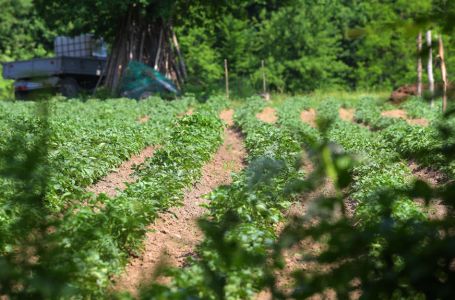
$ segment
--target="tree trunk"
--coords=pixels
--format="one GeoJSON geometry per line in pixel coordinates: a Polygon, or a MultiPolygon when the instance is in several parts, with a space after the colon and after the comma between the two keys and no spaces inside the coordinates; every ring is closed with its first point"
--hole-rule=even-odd
{"type": "Polygon", "coordinates": [[[186,79],[187,77],[186,64],[185,66],[184,58],[180,50],[180,48],[177,37],[172,27],[170,27],[170,29],[172,36],[172,40],[177,54],[179,59],[180,66],[182,73],[183,79],[186,79]]]}
{"type": "Polygon", "coordinates": [[[423,33],[419,32],[417,40],[417,96],[421,97],[422,95],[422,34],[423,33]]]}
{"type": "Polygon", "coordinates": [[[114,41],[113,46],[106,65],[104,83],[107,88],[114,94],[117,94],[123,73],[131,60],[137,60],[156,69],[175,82],[177,86],[181,86],[186,76],[179,76],[179,74],[186,74],[186,70],[183,70],[183,57],[180,53],[176,56],[173,50],[179,47],[175,43],[177,39],[171,29],[170,22],[166,22],[161,18],[156,18],[152,20],[142,15],[139,5],[133,4],[130,8],[121,25],[117,35],[114,41]]]}
{"type": "Polygon", "coordinates": [[[445,112],[447,108],[447,87],[448,83],[447,78],[447,72],[445,63],[444,52],[444,48],[443,44],[442,35],[439,35],[439,55],[441,70],[442,79],[443,83],[443,87],[442,106],[443,112],[445,112]]]}
{"type": "Polygon", "coordinates": [[[434,82],[433,67],[432,46],[432,34],[430,29],[426,34],[426,40],[428,51],[428,62],[427,67],[429,86],[429,90],[431,102],[431,106],[433,106],[434,96],[434,82]]]}

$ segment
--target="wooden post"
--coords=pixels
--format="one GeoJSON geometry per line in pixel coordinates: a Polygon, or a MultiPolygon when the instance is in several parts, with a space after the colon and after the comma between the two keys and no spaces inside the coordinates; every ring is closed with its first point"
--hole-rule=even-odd
{"type": "Polygon", "coordinates": [[[420,97],[422,96],[422,34],[423,33],[419,32],[417,40],[417,96],[420,97]]]}
{"type": "Polygon", "coordinates": [[[225,76],[225,80],[226,92],[226,96],[228,100],[229,98],[229,79],[228,68],[228,64],[227,59],[224,60],[225,76]]]}
{"type": "Polygon", "coordinates": [[[270,95],[267,91],[266,79],[265,66],[264,60],[261,60],[261,65],[263,81],[263,91],[262,95],[265,100],[268,101],[270,100],[270,95]]]}
{"type": "Polygon", "coordinates": [[[172,37],[172,40],[178,56],[179,60],[179,63],[182,73],[184,81],[187,77],[187,73],[183,55],[181,53],[180,48],[176,34],[172,27],[170,29],[172,37]]]}
{"type": "Polygon", "coordinates": [[[434,82],[433,67],[432,46],[432,35],[431,30],[430,30],[426,32],[426,40],[428,51],[428,61],[427,68],[429,85],[429,89],[431,102],[431,106],[433,107],[434,95],[434,82]]]}
{"type": "Polygon", "coordinates": [[[145,39],[145,31],[143,32],[142,33],[140,45],[139,54],[139,61],[142,61],[143,57],[143,51],[145,39]]]}
{"type": "Polygon", "coordinates": [[[267,92],[266,87],[266,82],[265,67],[264,60],[261,60],[262,75],[263,79],[263,90],[264,96],[267,92]]]}
{"type": "Polygon", "coordinates": [[[159,66],[159,61],[161,53],[161,49],[163,40],[163,29],[161,29],[159,38],[158,47],[155,59],[154,65],[154,69],[157,70],[158,70],[159,66]]]}
{"type": "Polygon", "coordinates": [[[448,86],[447,77],[447,72],[445,63],[444,52],[444,48],[443,43],[442,36],[440,33],[439,38],[439,55],[441,70],[442,79],[443,83],[443,89],[442,106],[443,112],[445,112],[447,108],[447,84],[448,86]]]}

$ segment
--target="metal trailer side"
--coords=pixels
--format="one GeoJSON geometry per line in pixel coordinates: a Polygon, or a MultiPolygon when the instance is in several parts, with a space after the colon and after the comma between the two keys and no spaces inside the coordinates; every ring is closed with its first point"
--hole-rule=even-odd
{"type": "Polygon", "coordinates": [[[89,90],[94,87],[102,73],[106,63],[106,58],[86,57],[64,57],[42,58],[12,62],[3,64],[3,77],[6,79],[11,79],[15,80],[15,89],[16,95],[20,97],[31,91],[50,87],[55,88],[60,88],[60,92],[66,96],[72,97],[76,96],[80,89],[84,89],[89,90]]]}

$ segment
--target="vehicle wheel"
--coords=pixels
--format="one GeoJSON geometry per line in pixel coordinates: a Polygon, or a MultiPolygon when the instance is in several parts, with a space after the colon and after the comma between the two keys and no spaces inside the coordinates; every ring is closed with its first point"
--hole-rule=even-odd
{"type": "Polygon", "coordinates": [[[60,81],[60,91],[62,95],[68,98],[74,98],[78,96],[80,89],[80,87],[77,81],[73,78],[67,77],[69,78],[65,78],[60,81]]]}
{"type": "Polygon", "coordinates": [[[15,96],[15,99],[18,100],[26,100],[28,99],[27,95],[28,97],[28,92],[22,91],[16,91],[14,92],[15,96]]]}
{"type": "Polygon", "coordinates": [[[149,91],[145,91],[147,92],[144,92],[140,95],[139,100],[144,100],[152,96],[152,93],[149,91]]]}

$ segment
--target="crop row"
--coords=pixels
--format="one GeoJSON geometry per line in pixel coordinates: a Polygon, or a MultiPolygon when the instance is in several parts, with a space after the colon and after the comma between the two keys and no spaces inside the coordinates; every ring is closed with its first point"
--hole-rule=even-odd
{"type": "MultiPolygon", "coordinates": [[[[406,164],[402,162],[398,154],[383,144],[383,139],[378,134],[360,126],[340,119],[338,113],[340,102],[328,100],[317,104],[309,98],[297,98],[286,101],[279,109],[279,121],[281,125],[289,130],[304,143],[322,138],[318,132],[300,120],[299,115],[302,110],[316,107],[319,120],[331,120],[330,126],[325,133],[328,139],[343,147],[343,150],[356,155],[358,162],[353,171],[353,182],[350,192],[350,198],[359,203],[355,212],[356,216],[365,223],[375,220],[375,212],[379,209],[378,202],[378,192],[385,189],[404,188],[410,186],[412,179],[412,174],[406,164]]],[[[394,214],[397,219],[405,219],[416,216],[420,217],[423,215],[411,199],[400,197],[394,207],[394,214]]],[[[320,122],[323,128],[324,122],[320,122]]]]}
{"type": "MultiPolygon", "coordinates": [[[[47,200],[50,208],[58,210],[66,204],[67,200],[80,198],[84,188],[99,179],[132,155],[139,152],[147,145],[159,143],[169,134],[170,127],[176,115],[183,112],[191,102],[191,99],[173,102],[168,102],[158,99],[151,99],[147,101],[139,102],[124,99],[104,101],[90,100],[85,103],[78,101],[54,101],[49,104],[48,128],[50,133],[48,142],[49,148],[50,177],[48,184],[47,200]],[[150,116],[150,122],[138,122],[140,116],[150,116]]],[[[15,136],[29,136],[45,129],[35,103],[22,102],[14,103],[0,103],[0,128],[3,134],[0,140],[0,149],[14,148],[15,136]]]]}
{"type": "Polygon", "coordinates": [[[257,120],[255,116],[265,105],[262,99],[252,98],[236,112],[235,121],[245,136],[245,144],[248,151],[248,169],[234,175],[232,184],[218,188],[209,194],[208,214],[205,222],[200,222],[205,233],[205,239],[198,249],[198,259],[192,262],[188,268],[173,271],[174,279],[170,287],[155,288],[143,295],[144,298],[171,299],[180,297],[206,299],[251,299],[257,292],[257,286],[264,278],[264,269],[257,257],[265,254],[276,237],[276,225],[283,220],[283,212],[291,204],[293,199],[286,189],[291,180],[304,177],[304,172],[295,168],[301,150],[300,145],[287,133],[272,125],[257,120]]]}
{"type": "MultiPolygon", "coordinates": [[[[140,179],[135,183],[128,185],[127,189],[115,198],[109,198],[102,194],[96,198],[89,197],[79,202],[83,203],[68,208],[63,215],[54,221],[53,228],[41,243],[52,242],[52,246],[47,250],[53,254],[43,256],[40,266],[46,270],[46,276],[59,278],[60,274],[65,274],[65,288],[62,293],[76,293],[80,298],[101,297],[110,283],[111,277],[122,270],[129,255],[139,250],[148,226],[157,216],[160,211],[179,204],[183,196],[184,189],[192,185],[199,178],[201,168],[211,157],[222,141],[223,126],[217,115],[219,104],[215,103],[212,108],[209,104],[202,107],[200,113],[174,120],[167,138],[155,155],[144,164],[138,172],[140,179]]],[[[25,286],[32,285],[36,289],[45,289],[45,286],[40,286],[35,274],[31,274],[21,284],[25,286]]],[[[6,249],[14,249],[15,237],[10,235],[7,240],[12,245],[6,249]]],[[[14,206],[13,199],[6,199],[7,205],[14,206]]]]}
{"type": "Polygon", "coordinates": [[[455,175],[455,161],[448,161],[446,156],[442,155],[441,149],[449,142],[436,125],[448,126],[453,128],[453,119],[442,120],[439,111],[420,100],[415,99],[403,105],[409,116],[418,117],[424,117],[431,121],[431,126],[426,126],[412,125],[402,119],[390,118],[380,115],[384,108],[380,106],[371,99],[365,99],[356,106],[356,113],[355,117],[357,121],[368,125],[373,129],[378,131],[378,135],[382,136],[382,141],[386,146],[394,149],[401,154],[404,158],[418,162],[420,165],[441,171],[450,177],[455,175]]]}

